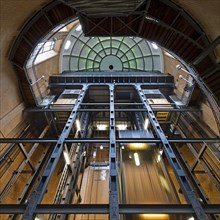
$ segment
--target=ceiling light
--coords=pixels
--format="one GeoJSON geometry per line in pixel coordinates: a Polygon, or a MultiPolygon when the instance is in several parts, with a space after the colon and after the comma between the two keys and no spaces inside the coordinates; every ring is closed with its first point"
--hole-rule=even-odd
{"type": "Polygon", "coordinates": [[[195,218],[193,217],[191,217],[187,220],[195,220],[195,218]]]}
{"type": "Polygon", "coordinates": [[[124,149],[124,146],[122,146],[121,149],[124,149]]]}
{"type": "Polygon", "coordinates": [[[150,119],[146,118],[144,124],[144,130],[147,130],[149,125],[149,120],[150,119]]]}
{"type": "Polygon", "coordinates": [[[102,150],[103,149],[103,145],[100,145],[100,149],[102,150]]]}
{"type": "Polygon", "coordinates": [[[98,124],[97,126],[97,130],[106,130],[107,129],[107,125],[103,124],[98,124]]]}
{"type": "Polygon", "coordinates": [[[117,126],[118,130],[126,130],[127,129],[127,125],[125,124],[120,124],[118,125],[117,126]]]}
{"type": "Polygon", "coordinates": [[[136,153],[138,152],[134,153],[134,157],[135,163],[136,166],[140,166],[140,162],[138,153],[136,153]]]}
{"type": "Polygon", "coordinates": [[[70,165],[70,159],[68,154],[65,150],[63,153],[67,166],[68,165],[70,165]]]}
{"type": "Polygon", "coordinates": [[[179,70],[183,69],[182,68],[181,65],[176,65],[176,69],[179,70]]]}
{"type": "Polygon", "coordinates": [[[148,145],[147,143],[128,143],[128,145],[127,145],[130,150],[140,150],[147,149],[148,145]]]}
{"type": "Polygon", "coordinates": [[[77,130],[80,130],[81,126],[80,128],[80,123],[79,119],[76,119],[76,124],[77,130]]]}
{"type": "Polygon", "coordinates": [[[69,49],[71,45],[71,41],[69,40],[67,40],[66,45],[65,43],[64,49],[67,50],[69,49]]]}
{"type": "Polygon", "coordinates": [[[142,218],[148,220],[161,220],[159,219],[163,220],[167,220],[169,216],[166,214],[141,214],[142,218]]]}
{"type": "Polygon", "coordinates": [[[185,81],[191,85],[193,85],[193,83],[192,83],[181,75],[179,75],[179,78],[185,81]]]}
{"type": "Polygon", "coordinates": [[[159,154],[158,153],[157,159],[157,163],[159,163],[161,159],[161,155],[159,154]]]}
{"type": "Polygon", "coordinates": [[[157,50],[158,48],[157,44],[153,43],[152,44],[153,48],[157,50]]]}
{"type": "Polygon", "coordinates": [[[79,24],[76,28],[77,33],[78,32],[82,30],[82,26],[79,24]]]}

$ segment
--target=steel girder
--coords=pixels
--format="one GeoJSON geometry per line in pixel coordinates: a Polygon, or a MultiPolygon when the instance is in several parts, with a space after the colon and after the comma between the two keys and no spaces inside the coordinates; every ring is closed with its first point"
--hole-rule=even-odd
{"type": "MultiPolygon", "coordinates": [[[[34,210],[34,214],[109,214],[109,204],[82,204],[78,205],[74,204],[38,204],[34,210]]],[[[190,214],[194,213],[192,205],[187,204],[119,204],[119,214],[140,214],[144,213],[157,214],[190,214]]],[[[0,204],[0,214],[23,214],[28,205],[26,204],[0,204]]],[[[202,206],[204,212],[208,214],[220,214],[220,209],[219,204],[207,204],[202,206]]]]}
{"type": "Polygon", "coordinates": [[[114,92],[114,85],[110,83],[109,87],[110,93],[110,116],[109,120],[110,124],[110,129],[109,136],[110,134],[109,153],[109,165],[110,169],[109,184],[109,219],[114,220],[118,220],[119,218],[119,209],[118,180],[117,160],[117,156],[116,154],[117,150],[116,141],[116,132],[115,119],[114,92]]]}
{"type": "Polygon", "coordinates": [[[142,90],[140,85],[136,85],[135,87],[137,91],[141,101],[144,103],[146,110],[148,114],[148,117],[157,135],[161,140],[162,141],[163,149],[168,160],[172,168],[179,183],[183,193],[188,202],[193,205],[192,206],[195,213],[195,214],[199,220],[207,220],[208,218],[204,210],[188,180],[187,179],[183,169],[182,168],[172,149],[169,142],[162,129],[158,122],[154,113],[150,105],[147,100],[145,95],[142,90]]]}
{"type": "Polygon", "coordinates": [[[34,213],[38,203],[40,203],[42,199],[47,187],[49,183],[49,181],[58,162],[62,152],[63,152],[63,147],[65,138],[67,138],[72,128],[73,124],[75,121],[77,115],[77,111],[79,107],[81,102],[82,102],[86,92],[88,86],[84,84],[80,94],[79,95],[76,101],[76,103],[71,112],[66,123],[62,132],[55,146],[51,156],[48,162],[37,187],[35,191],[28,202],[28,204],[26,208],[23,216],[23,220],[29,220],[34,218],[34,213]]]}
{"type": "MultiPolygon", "coordinates": [[[[0,143],[55,143],[59,140],[57,139],[50,139],[42,138],[38,139],[20,138],[0,138],[0,143]]],[[[167,140],[171,143],[216,143],[220,143],[220,138],[188,138],[180,139],[168,138],[167,140]]],[[[67,138],[62,142],[65,143],[109,143],[109,140],[104,138],[81,138],[71,139],[67,138]]],[[[116,141],[118,143],[140,143],[140,141],[147,143],[162,143],[161,139],[157,138],[138,138],[140,139],[135,138],[125,139],[121,138],[117,138],[116,141]]]]}
{"type": "MultiPolygon", "coordinates": [[[[178,108],[180,109],[174,108],[153,108],[151,109],[155,112],[196,112],[200,111],[199,109],[191,108],[178,108]]],[[[71,112],[71,109],[65,108],[67,109],[62,109],[52,108],[48,109],[42,108],[31,108],[24,110],[27,112],[71,112]]],[[[115,112],[132,112],[130,111],[137,112],[141,112],[146,111],[145,109],[133,108],[117,108],[116,107],[115,112]]],[[[107,108],[90,108],[86,109],[79,109],[78,112],[101,112],[105,111],[107,112],[111,109],[107,108]]]]}

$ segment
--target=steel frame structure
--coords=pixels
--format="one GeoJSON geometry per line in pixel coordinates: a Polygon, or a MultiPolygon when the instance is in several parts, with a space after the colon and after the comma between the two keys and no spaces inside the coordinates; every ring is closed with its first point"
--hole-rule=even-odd
{"type": "Polygon", "coordinates": [[[120,214],[160,213],[173,214],[195,214],[198,220],[204,220],[208,219],[207,214],[219,214],[220,210],[219,205],[202,205],[198,199],[183,170],[170,144],[175,143],[220,143],[220,138],[212,138],[168,139],[165,135],[157,120],[152,107],[148,102],[140,84],[129,84],[135,88],[140,99],[141,103],[124,103],[121,105],[140,105],[146,113],[157,136],[157,138],[148,138],[130,139],[116,138],[115,114],[116,110],[123,111],[126,109],[116,109],[116,106],[121,104],[115,103],[115,85],[119,85],[116,83],[104,83],[102,84],[109,87],[109,103],[103,103],[108,106],[110,127],[109,125],[109,139],[105,138],[98,138],[94,139],[90,138],[82,138],[68,139],[68,136],[74,123],[81,106],[86,106],[87,104],[82,102],[88,89],[91,84],[83,84],[83,86],[75,104],[72,109],[59,138],[57,139],[47,139],[43,138],[37,139],[7,138],[1,138],[0,143],[56,143],[42,176],[33,194],[27,204],[18,204],[14,205],[10,204],[6,205],[0,203],[0,214],[24,214],[22,219],[27,220],[33,219],[35,214],[78,214],[82,213],[91,214],[109,214],[109,219],[114,220],[120,219],[120,214]],[[163,149],[179,183],[182,191],[189,204],[187,205],[169,205],[167,204],[153,205],[135,204],[137,205],[119,204],[118,180],[117,161],[117,150],[119,143],[140,143],[140,141],[147,143],[159,143],[163,145],[163,149]],[[65,143],[109,143],[109,165],[110,169],[109,186],[109,204],[84,204],[80,205],[62,204],[46,205],[40,204],[53,172],[64,149],[65,143]]]}

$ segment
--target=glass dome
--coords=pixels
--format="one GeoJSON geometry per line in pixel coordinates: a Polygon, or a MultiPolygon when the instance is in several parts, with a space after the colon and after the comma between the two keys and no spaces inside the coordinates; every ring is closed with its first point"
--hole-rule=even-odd
{"type": "Polygon", "coordinates": [[[108,72],[106,71],[115,72],[119,71],[122,72],[127,72],[150,71],[152,72],[157,71],[163,72],[163,62],[161,49],[157,47],[157,45],[149,42],[144,39],[137,37],[85,37],[83,34],[82,29],[80,24],[77,24],[70,32],[65,40],[65,41],[61,50],[60,61],[60,72],[64,73],[67,72],[108,72]]]}

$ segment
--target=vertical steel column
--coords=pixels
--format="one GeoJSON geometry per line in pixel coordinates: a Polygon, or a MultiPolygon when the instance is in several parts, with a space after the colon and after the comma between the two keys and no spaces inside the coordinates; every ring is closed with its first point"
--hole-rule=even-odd
{"type": "Polygon", "coordinates": [[[77,111],[85,95],[87,89],[87,85],[83,85],[83,87],[70,114],[68,119],[58,140],[56,145],[55,146],[51,156],[43,173],[40,181],[36,189],[28,202],[28,204],[23,216],[23,220],[27,220],[34,219],[34,213],[38,204],[40,203],[43,198],[45,192],[54,170],[58,162],[63,150],[64,141],[68,136],[76,119],[77,111]]]}
{"type": "Polygon", "coordinates": [[[196,215],[198,220],[207,220],[208,218],[197,197],[190,184],[187,179],[185,174],[170,145],[168,140],[158,122],[155,115],[144,94],[141,88],[140,84],[136,84],[135,86],[140,98],[144,105],[147,111],[149,119],[157,135],[161,140],[163,145],[163,149],[170,164],[172,168],[179,183],[183,193],[187,200],[192,206],[196,215]]]}
{"type": "MultiPolygon", "coordinates": [[[[60,204],[71,204],[71,202],[73,199],[78,188],[77,185],[77,183],[80,171],[82,165],[83,157],[83,148],[84,144],[82,142],[77,152],[75,154],[75,158],[72,154],[70,158],[71,162],[72,163],[68,166],[71,166],[71,172],[68,177],[66,183],[66,185],[63,190],[62,200],[61,200],[60,204]]],[[[89,114],[88,112],[81,115],[82,118],[80,126],[81,126],[80,134],[82,138],[89,138],[89,136],[87,136],[87,130],[89,122],[89,114]]],[[[68,215],[64,214],[62,215],[58,215],[57,214],[56,219],[63,220],[68,219],[68,215]]]]}
{"type": "Polygon", "coordinates": [[[116,144],[115,125],[115,117],[114,98],[114,84],[110,84],[109,86],[110,94],[110,119],[109,123],[110,131],[110,137],[109,156],[109,165],[110,169],[109,184],[109,204],[110,208],[109,219],[112,220],[118,220],[119,218],[119,209],[118,190],[118,176],[117,167],[116,148],[116,144]]]}

